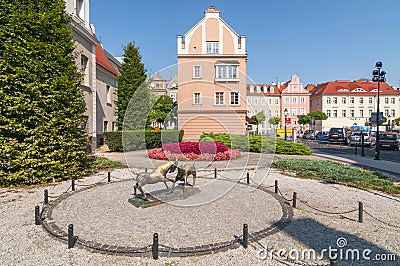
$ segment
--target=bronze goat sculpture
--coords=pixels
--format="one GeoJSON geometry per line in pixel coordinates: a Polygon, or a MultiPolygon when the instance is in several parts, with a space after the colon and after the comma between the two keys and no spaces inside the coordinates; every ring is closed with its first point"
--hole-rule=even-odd
{"type": "Polygon", "coordinates": [[[167,184],[166,182],[167,180],[173,182],[173,180],[168,179],[166,175],[170,173],[174,172],[177,167],[177,161],[173,162],[168,162],[165,164],[161,165],[151,172],[150,173],[144,172],[136,174],[136,183],[134,186],[134,195],[136,198],[136,191],[138,188],[142,195],[142,198],[146,198],[146,195],[143,190],[142,187],[147,184],[154,184],[160,182],[164,182],[165,185],[167,189],[169,189],[167,184]]]}

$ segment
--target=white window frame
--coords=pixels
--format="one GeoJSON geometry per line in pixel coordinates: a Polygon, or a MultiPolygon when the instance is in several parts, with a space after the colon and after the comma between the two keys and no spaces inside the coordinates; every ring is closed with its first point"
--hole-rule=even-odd
{"type": "Polygon", "coordinates": [[[193,105],[200,105],[201,103],[201,93],[199,92],[193,92],[193,105]]]}
{"type": "Polygon", "coordinates": [[[300,97],[300,104],[304,104],[305,102],[305,97],[300,97]]]}
{"type": "Polygon", "coordinates": [[[225,93],[220,91],[216,91],[218,92],[214,92],[214,105],[225,105],[225,93]],[[218,97],[216,96],[219,95],[218,97]],[[223,97],[220,97],[221,96],[223,97]]]}
{"type": "Polygon", "coordinates": [[[240,101],[239,92],[230,92],[230,105],[238,106],[240,105],[240,101]]]}
{"type": "Polygon", "coordinates": [[[326,98],[326,103],[329,104],[331,104],[331,98],[329,97],[326,98]]]}
{"type": "Polygon", "coordinates": [[[331,117],[331,110],[326,110],[326,113],[328,117],[331,117]]]}
{"type": "Polygon", "coordinates": [[[209,54],[218,54],[219,52],[219,42],[206,42],[206,53],[209,54]]]}
{"type": "Polygon", "coordinates": [[[201,77],[201,66],[199,65],[194,65],[193,68],[193,78],[196,79],[200,79],[201,77]]]}

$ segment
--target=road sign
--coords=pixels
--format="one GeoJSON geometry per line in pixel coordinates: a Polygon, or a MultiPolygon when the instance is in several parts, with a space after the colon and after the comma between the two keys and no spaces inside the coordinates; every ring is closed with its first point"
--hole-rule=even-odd
{"type": "Polygon", "coordinates": [[[286,124],[290,124],[291,122],[291,118],[287,117],[286,119],[285,117],[285,122],[286,124]]]}
{"type": "MultiPolygon", "coordinates": [[[[372,112],[371,117],[371,122],[376,124],[378,120],[377,112],[372,112]]],[[[383,123],[383,112],[379,112],[379,124],[383,123]]]]}

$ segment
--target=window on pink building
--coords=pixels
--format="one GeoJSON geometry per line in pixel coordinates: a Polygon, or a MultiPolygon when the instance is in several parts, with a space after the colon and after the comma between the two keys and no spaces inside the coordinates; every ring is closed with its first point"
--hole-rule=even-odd
{"type": "Polygon", "coordinates": [[[200,93],[198,92],[194,92],[193,95],[193,104],[201,104],[201,100],[200,93]]]}
{"type": "Polygon", "coordinates": [[[200,70],[201,70],[200,66],[193,66],[193,78],[201,78],[201,74],[200,70]]]}
{"type": "Polygon", "coordinates": [[[206,53],[217,54],[218,54],[219,48],[218,50],[219,46],[219,43],[217,42],[206,42],[206,53]]]}
{"type": "Polygon", "coordinates": [[[224,103],[224,92],[215,92],[215,105],[223,105],[224,103]]]}
{"type": "Polygon", "coordinates": [[[239,105],[239,93],[237,92],[230,92],[230,104],[233,105],[239,105]]]}

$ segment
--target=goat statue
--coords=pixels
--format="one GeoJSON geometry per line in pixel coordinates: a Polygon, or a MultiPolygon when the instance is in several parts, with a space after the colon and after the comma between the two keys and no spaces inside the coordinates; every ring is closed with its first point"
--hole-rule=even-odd
{"type": "Polygon", "coordinates": [[[167,189],[169,189],[167,184],[166,182],[167,180],[172,182],[174,181],[167,178],[167,173],[171,173],[174,172],[177,167],[177,161],[174,162],[168,162],[165,164],[161,165],[158,167],[153,171],[149,173],[145,172],[143,172],[136,174],[136,183],[134,186],[134,195],[136,198],[136,191],[138,188],[142,195],[142,198],[145,199],[146,195],[143,190],[142,187],[147,184],[154,184],[160,182],[164,182],[165,185],[167,189]]]}

